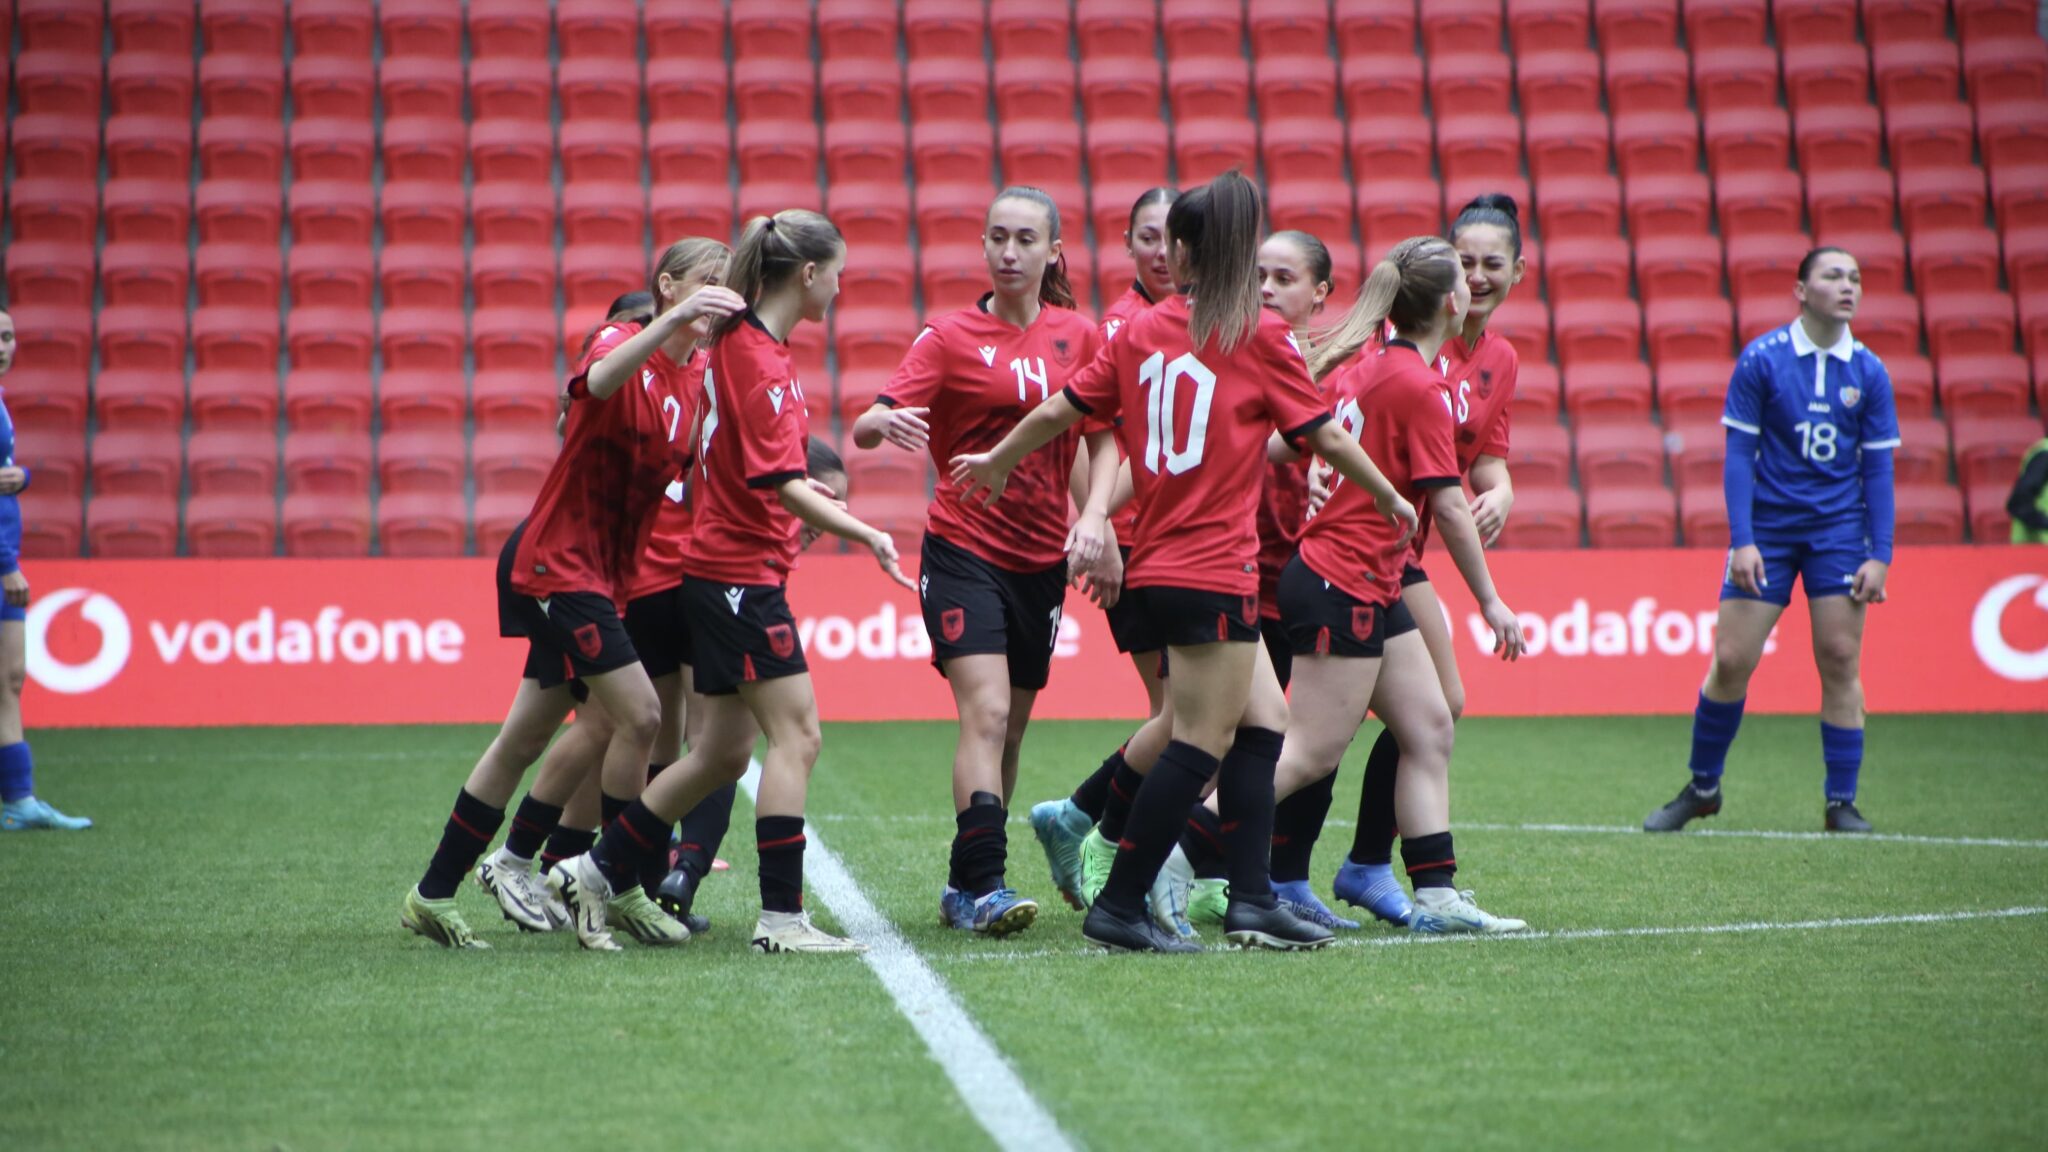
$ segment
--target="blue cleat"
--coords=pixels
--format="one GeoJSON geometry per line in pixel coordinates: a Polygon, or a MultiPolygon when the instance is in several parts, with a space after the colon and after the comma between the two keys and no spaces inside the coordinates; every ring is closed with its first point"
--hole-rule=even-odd
{"type": "Polygon", "coordinates": [[[1037,903],[1007,888],[1000,888],[979,898],[948,886],[941,893],[941,922],[944,926],[992,937],[1003,937],[1025,930],[1034,922],[1038,911],[1037,903]]]}
{"type": "Polygon", "coordinates": [[[1413,906],[1409,897],[1393,874],[1391,865],[1371,866],[1356,864],[1346,859],[1333,881],[1333,893],[1339,901],[1365,909],[1378,919],[1396,926],[1407,926],[1413,914],[1413,906]]]}
{"type": "Polygon", "coordinates": [[[1282,906],[1298,917],[1327,929],[1353,931],[1362,927],[1359,922],[1338,916],[1315,895],[1307,881],[1273,882],[1273,889],[1282,906]]]}
{"type": "Polygon", "coordinates": [[[33,795],[0,805],[0,831],[21,831],[43,829],[70,831],[89,829],[94,825],[90,818],[67,816],[33,795]]]}
{"type": "Polygon", "coordinates": [[[1081,844],[1093,827],[1093,822],[1069,799],[1034,804],[1029,815],[1031,826],[1047,857],[1054,885],[1072,908],[1083,911],[1086,907],[1082,886],[1081,844]]]}

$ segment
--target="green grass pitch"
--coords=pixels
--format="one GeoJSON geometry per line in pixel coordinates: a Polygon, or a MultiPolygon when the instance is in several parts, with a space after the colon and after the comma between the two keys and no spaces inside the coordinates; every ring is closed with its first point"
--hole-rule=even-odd
{"type": "MultiPolygon", "coordinates": [[[[935,924],[949,832],[949,724],[830,725],[810,800],[814,827],[873,901],[925,958],[1078,1148],[2037,1148],[2048,1123],[2048,915],[1836,926],[1812,922],[2048,907],[2048,715],[1876,718],[1862,804],[1883,833],[2017,841],[2001,844],[1637,835],[1522,825],[1632,826],[1683,782],[1684,718],[1466,722],[1454,770],[1460,875],[1489,907],[1559,936],[1419,945],[1373,926],[1358,945],[1306,956],[1224,953],[1182,958],[1092,956],[1050,886],[1022,810],[1065,791],[1127,731],[1120,724],[1040,724],[1028,739],[1012,834],[1012,882],[1046,907],[1036,928],[1004,942],[964,938],[935,924]],[[1686,929],[1747,923],[1809,926],[1726,933],[1588,934],[1589,929],[1686,929]]],[[[473,887],[461,899],[496,950],[451,954],[399,929],[399,899],[425,863],[455,790],[490,734],[482,728],[45,732],[34,739],[45,795],[100,822],[91,833],[0,836],[0,1144],[10,1149],[988,1148],[992,1144],[869,968],[854,958],[763,958],[745,950],[756,894],[744,799],[721,873],[699,899],[715,930],[678,953],[581,954],[569,936],[519,937],[473,887]]],[[[1812,719],[1752,717],[1735,748],[1719,830],[1818,830],[1818,737],[1812,719]]],[[[1324,891],[1350,835],[1365,740],[1346,767],[1315,872],[1324,891]]]]}

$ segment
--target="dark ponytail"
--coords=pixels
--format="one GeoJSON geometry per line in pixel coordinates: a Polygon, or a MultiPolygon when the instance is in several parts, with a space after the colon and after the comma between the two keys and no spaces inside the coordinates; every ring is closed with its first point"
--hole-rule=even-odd
{"type": "Polygon", "coordinates": [[[1505,193],[1487,193],[1475,197],[1465,205],[1453,222],[1449,234],[1453,244],[1466,227],[1474,225],[1490,225],[1502,228],[1509,233],[1512,252],[1516,259],[1521,259],[1523,251],[1523,240],[1518,205],[1513,197],[1505,193]]]}
{"type": "MultiPolygon", "coordinates": [[[[842,254],[845,242],[838,228],[825,216],[809,210],[787,209],[770,216],[755,217],[747,222],[726,272],[727,286],[744,299],[749,309],[754,308],[765,293],[781,286],[808,264],[825,263],[842,254]]],[[[744,313],[737,313],[722,320],[715,331],[722,336],[743,322],[744,313]]]]}
{"type": "MultiPolygon", "coordinates": [[[[1040,282],[1039,297],[1041,304],[1070,309],[1076,308],[1076,297],[1067,274],[1064,253],[1047,263],[1040,282]]],[[[1039,206],[1045,212],[1048,244],[1061,240],[1061,222],[1057,206],[1049,194],[1038,188],[1027,186],[1011,186],[1003,189],[991,203],[991,207],[1005,200],[1021,200],[1039,206]]]]}
{"type": "Polygon", "coordinates": [[[1228,353],[1252,335],[1262,309],[1256,260],[1264,212],[1257,186],[1234,169],[1177,198],[1168,212],[1167,235],[1182,247],[1185,265],[1176,278],[1192,291],[1190,339],[1198,350],[1213,338],[1220,351],[1228,353]]]}

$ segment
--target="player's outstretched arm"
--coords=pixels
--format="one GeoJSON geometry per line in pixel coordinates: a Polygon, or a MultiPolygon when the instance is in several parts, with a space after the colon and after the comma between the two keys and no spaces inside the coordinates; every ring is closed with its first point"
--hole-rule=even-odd
{"type": "Polygon", "coordinates": [[[1377,509],[1402,527],[1401,545],[1412,538],[1418,526],[1417,511],[1391,484],[1363,448],[1336,421],[1326,421],[1315,428],[1306,439],[1306,446],[1332,465],[1341,476],[1372,494],[1377,509]]]}
{"type": "Polygon", "coordinates": [[[720,318],[738,313],[746,308],[746,302],[730,288],[711,284],[702,288],[674,307],[656,317],[645,327],[591,366],[585,376],[585,385],[592,398],[603,401],[638,374],[650,356],[682,328],[707,317],[720,318]]]}
{"type": "Polygon", "coordinates": [[[1071,578],[1097,568],[1105,550],[1114,550],[1113,533],[1109,527],[1110,503],[1114,493],[1120,464],[1113,433],[1107,430],[1088,433],[1084,455],[1088,463],[1086,490],[1079,502],[1081,511],[1070,531],[1067,546],[1071,578]]]}
{"type": "Polygon", "coordinates": [[[855,446],[865,450],[877,448],[885,440],[907,451],[922,452],[927,450],[929,442],[929,425],[925,418],[930,412],[929,407],[894,406],[877,403],[855,420],[852,436],[855,446]]]}
{"type": "Polygon", "coordinates": [[[1436,528],[1467,586],[1495,634],[1495,653],[1512,662],[1524,651],[1525,641],[1516,614],[1503,603],[1492,579],[1484,553],[1481,535],[1461,487],[1455,483],[1448,483],[1430,492],[1428,502],[1436,528]]]}
{"type": "Polygon", "coordinates": [[[806,478],[799,477],[784,481],[776,490],[782,506],[806,525],[869,548],[886,574],[903,588],[914,590],[916,586],[900,570],[898,553],[891,537],[854,516],[836,501],[814,489],[806,478]]]}
{"type": "Polygon", "coordinates": [[[1040,404],[992,449],[986,452],[955,456],[952,462],[952,480],[961,487],[960,497],[964,501],[979,488],[988,488],[989,494],[983,503],[992,504],[1001,496],[1009,475],[1023,459],[1081,421],[1085,414],[1063,392],[1040,404]]]}
{"type": "Polygon", "coordinates": [[[1507,461],[1500,456],[1482,455],[1475,460],[1469,474],[1475,496],[1470,505],[1471,514],[1483,544],[1489,548],[1496,542],[1505,525],[1514,500],[1514,493],[1507,461]]]}

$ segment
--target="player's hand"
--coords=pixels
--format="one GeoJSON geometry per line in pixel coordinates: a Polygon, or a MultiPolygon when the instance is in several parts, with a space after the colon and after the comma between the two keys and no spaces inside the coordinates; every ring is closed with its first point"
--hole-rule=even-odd
{"type": "Polygon", "coordinates": [[[913,592],[917,591],[917,585],[904,574],[900,568],[898,552],[892,538],[888,533],[875,530],[867,543],[883,571],[898,585],[913,592]]]}
{"type": "Polygon", "coordinates": [[[1478,493],[1470,504],[1472,516],[1484,547],[1490,547],[1495,543],[1504,527],[1513,501],[1512,489],[1501,487],[1478,493]]]}
{"type": "Polygon", "coordinates": [[[1887,597],[1886,586],[1888,575],[1888,563],[1874,559],[1868,559],[1860,566],[1852,579],[1850,595],[1853,601],[1864,604],[1885,602],[1887,597]]]}
{"type": "Polygon", "coordinates": [[[888,442],[906,451],[923,452],[928,450],[929,440],[929,423],[923,418],[930,413],[930,407],[899,407],[888,410],[887,420],[882,429],[884,437],[888,442]]]}
{"type": "Polygon", "coordinates": [[[1760,596],[1768,584],[1760,549],[1755,544],[1731,549],[1726,575],[1729,582],[1750,596],[1760,596]]]}
{"type": "Polygon", "coordinates": [[[730,288],[720,285],[708,285],[701,288],[665,314],[663,318],[672,317],[671,327],[685,327],[706,319],[721,319],[742,312],[747,306],[745,300],[730,288]]]}
{"type": "Polygon", "coordinates": [[[993,453],[974,453],[953,457],[951,478],[960,488],[960,499],[965,503],[978,489],[987,488],[988,494],[982,502],[990,507],[999,499],[1006,486],[1010,470],[999,466],[995,461],[993,453]]]}
{"type": "Polygon", "coordinates": [[[1083,511],[1071,528],[1065,547],[1069,562],[1070,575],[1092,569],[1101,561],[1110,532],[1106,517],[1098,513],[1083,511]]]}
{"type": "Polygon", "coordinates": [[[17,608],[24,608],[28,605],[30,597],[30,585],[21,571],[17,570],[0,577],[0,589],[4,589],[5,600],[8,605],[17,608]]]}
{"type": "Polygon", "coordinates": [[[9,465],[11,466],[0,467],[0,494],[10,495],[19,494],[27,485],[27,472],[22,467],[9,465]]]}
{"type": "Polygon", "coordinates": [[[1506,661],[1513,662],[1526,650],[1526,641],[1516,614],[1497,598],[1482,607],[1482,614],[1495,635],[1494,653],[1506,661]]]}
{"type": "Polygon", "coordinates": [[[1105,610],[1114,607],[1120,598],[1124,569],[1121,551],[1115,547],[1107,547],[1095,566],[1080,572],[1075,583],[1094,604],[1105,610]]]}
{"type": "Polygon", "coordinates": [[[1332,467],[1319,459],[1312,463],[1307,476],[1307,508],[1306,519],[1317,515],[1333,494],[1331,479],[1334,471],[1332,467]]]}
{"type": "Polygon", "coordinates": [[[1410,502],[1397,494],[1390,494],[1391,498],[1375,496],[1375,507],[1383,514],[1402,528],[1396,547],[1404,546],[1413,538],[1420,526],[1416,510],[1410,502]]]}

